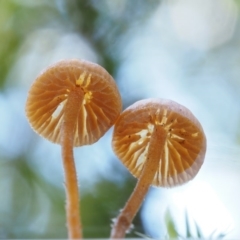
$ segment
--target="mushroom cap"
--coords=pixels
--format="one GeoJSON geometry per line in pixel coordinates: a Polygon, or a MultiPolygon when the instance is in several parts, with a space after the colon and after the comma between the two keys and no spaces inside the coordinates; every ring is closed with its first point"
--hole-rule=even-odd
{"type": "Polygon", "coordinates": [[[107,130],[113,125],[120,113],[122,108],[121,98],[115,82],[109,73],[103,68],[96,64],[81,60],[73,59],[69,60],[64,60],[52,65],[40,74],[33,83],[29,91],[26,104],[26,115],[33,129],[42,136],[55,143],[60,144],[61,126],[63,121],[64,107],[69,94],[70,93],[80,87],[84,93],[84,99],[77,118],[73,144],[76,146],[91,144],[95,142],[104,135],[107,130]]]}
{"type": "Polygon", "coordinates": [[[139,178],[146,162],[146,157],[148,150],[151,135],[155,124],[162,126],[167,133],[167,137],[152,184],[156,186],[171,187],[185,183],[195,177],[204,161],[206,149],[206,138],[202,128],[199,122],[189,110],[183,106],[171,100],[155,99],[147,99],[145,100],[140,100],[124,110],[116,122],[114,127],[112,143],[113,149],[117,156],[133,175],[137,178],[139,178]]]}

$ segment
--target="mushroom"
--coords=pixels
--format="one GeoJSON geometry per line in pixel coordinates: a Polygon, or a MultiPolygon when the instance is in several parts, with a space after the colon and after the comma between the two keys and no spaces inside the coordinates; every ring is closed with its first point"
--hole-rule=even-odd
{"type": "Polygon", "coordinates": [[[115,124],[113,134],[112,144],[114,152],[131,173],[138,179],[135,189],[118,217],[114,221],[111,233],[111,238],[123,238],[128,230],[134,217],[139,209],[150,186],[172,187],[183,184],[194,178],[202,165],[204,160],[206,149],[206,138],[202,128],[199,122],[189,110],[183,106],[171,100],[155,99],[141,100],[135,103],[122,112],[115,124]]]}
{"type": "Polygon", "coordinates": [[[68,232],[69,238],[82,238],[82,230],[80,218],[78,185],[73,153],[73,147],[92,144],[99,140],[114,123],[121,112],[122,107],[121,98],[115,82],[108,72],[99,65],[81,60],[74,59],[70,60],[63,60],[49,67],[38,76],[32,85],[29,91],[26,106],[26,115],[31,126],[38,134],[54,143],[61,145],[64,170],[65,174],[66,202],[66,209],[68,232]]]}

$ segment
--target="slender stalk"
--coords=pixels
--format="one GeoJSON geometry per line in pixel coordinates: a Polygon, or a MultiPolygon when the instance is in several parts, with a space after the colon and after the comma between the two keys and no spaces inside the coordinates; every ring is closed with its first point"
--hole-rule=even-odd
{"type": "Polygon", "coordinates": [[[82,229],[80,217],[79,199],[78,185],[73,153],[73,147],[74,133],[76,126],[76,120],[84,98],[83,92],[79,88],[79,91],[71,92],[68,97],[65,107],[64,118],[63,123],[61,129],[61,137],[62,153],[63,163],[65,175],[66,199],[66,211],[67,219],[68,235],[69,239],[78,239],[82,238],[82,229]]]}
{"type": "Polygon", "coordinates": [[[111,232],[111,239],[118,238],[124,238],[127,231],[130,227],[132,221],[139,209],[149,188],[156,173],[157,169],[164,147],[167,135],[164,129],[159,125],[155,125],[150,141],[148,150],[147,159],[144,167],[141,174],[138,182],[134,190],[126,204],[124,208],[120,213],[115,222],[111,232]]]}

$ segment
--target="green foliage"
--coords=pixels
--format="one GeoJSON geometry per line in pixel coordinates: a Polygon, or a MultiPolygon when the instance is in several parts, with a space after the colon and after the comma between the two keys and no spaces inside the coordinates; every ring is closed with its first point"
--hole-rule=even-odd
{"type": "Polygon", "coordinates": [[[183,235],[178,232],[174,218],[170,212],[170,210],[168,209],[165,214],[165,221],[167,230],[168,238],[171,239],[221,239],[223,238],[228,234],[224,232],[216,234],[217,230],[213,231],[209,236],[204,236],[199,225],[195,222],[194,223],[194,227],[191,231],[190,222],[191,222],[187,213],[186,211],[185,214],[185,234],[183,235]]]}
{"type": "Polygon", "coordinates": [[[166,212],[165,216],[165,220],[168,236],[170,239],[174,239],[178,238],[179,235],[177,231],[176,226],[174,222],[173,218],[169,210],[167,211],[166,212]]]}
{"type": "Polygon", "coordinates": [[[42,3],[30,4],[28,5],[26,1],[14,1],[10,0],[8,1],[0,1],[0,37],[1,41],[0,48],[0,89],[4,87],[7,75],[11,67],[18,56],[18,51],[22,43],[27,37],[31,33],[36,29],[45,26],[55,18],[59,19],[59,14],[54,6],[53,1],[50,4],[46,1],[42,1],[42,3]]]}
{"type": "MultiPolygon", "coordinates": [[[[81,214],[84,227],[84,236],[87,238],[108,238],[110,234],[110,228],[112,221],[117,215],[119,211],[119,206],[123,207],[125,203],[132,191],[134,187],[135,183],[132,178],[128,179],[126,175],[126,180],[124,184],[119,186],[112,182],[106,179],[101,179],[95,186],[92,192],[85,193],[82,197],[81,204],[81,214]]],[[[127,237],[132,237],[136,236],[134,232],[136,228],[137,230],[143,231],[139,215],[137,215],[134,221],[134,230],[129,233],[127,237]]]]}

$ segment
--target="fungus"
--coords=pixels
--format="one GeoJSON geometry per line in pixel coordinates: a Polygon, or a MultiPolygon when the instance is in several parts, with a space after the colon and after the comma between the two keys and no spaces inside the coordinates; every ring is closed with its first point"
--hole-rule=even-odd
{"type": "Polygon", "coordinates": [[[96,64],[81,60],[74,59],[70,60],[63,60],[49,67],[38,76],[32,85],[29,91],[26,106],[26,115],[31,126],[38,134],[54,143],[61,144],[63,164],[65,175],[66,205],[66,209],[68,233],[69,238],[82,238],[82,229],[80,217],[79,200],[79,196],[76,172],[73,153],[73,147],[92,144],[99,140],[114,123],[121,112],[122,105],[120,95],[114,80],[105,69],[96,64]]]}
{"type": "Polygon", "coordinates": [[[114,222],[111,233],[111,238],[123,238],[138,210],[150,186],[151,185],[165,187],[172,187],[183,184],[194,178],[202,165],[204,160],[206,149],[206,138],[200,123],[187,108],[171,100],[155,99],[146,99],[135,103],[122,112],[115,124],[114,129],[112,143],[113,149],[115,153],[122,162],[128,169],[138,180],[137,185],[122,211],[114,222]]]}

